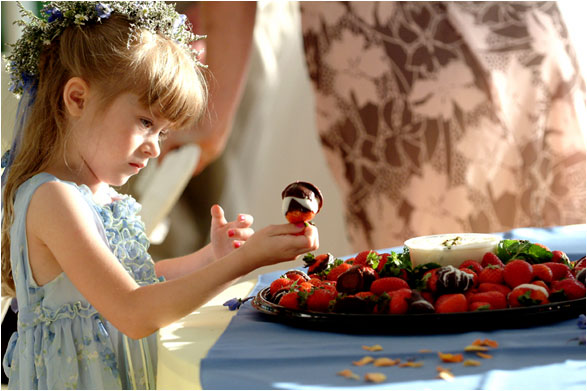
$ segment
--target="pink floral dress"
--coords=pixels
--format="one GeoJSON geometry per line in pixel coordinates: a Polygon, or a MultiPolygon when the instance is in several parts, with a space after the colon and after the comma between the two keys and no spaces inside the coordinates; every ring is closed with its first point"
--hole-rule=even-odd
{"type": "Polygon", "coordinates": [[[355,251],[401,244],[408,237],[445,232],[490,232],[525,226],[544,226],[585,223],[586,152],[579,120],[586,117],[585,86],[556,3],[467,2],[301,2],[304,43],[308,68],[316,96],[318,129],[325,154],[343,196],[349,240],[355,251]]]}

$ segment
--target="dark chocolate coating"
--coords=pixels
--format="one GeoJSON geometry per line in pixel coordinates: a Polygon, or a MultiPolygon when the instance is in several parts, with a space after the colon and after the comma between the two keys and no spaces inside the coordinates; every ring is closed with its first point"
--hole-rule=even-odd
{"type": "Polygon", "coordinates": [[[337,299],[335,303],[333,311],[339,313],[364,314],[372,313],[375,303],[374,301],[362,299],[354,296],[348,296],[337,299]]]}
{"type": "Polygon", "coordinates": [[[413,290],[411,296],[409,300],[409,304],[408,313],[412,314],[413,313],[433,313],[435,310],[433,305],[423,298],[421,294],[417,291],[413,290]]]}
{"type": "MultiPolygon", "coordinates": [[[[281,195],[283,200],[286,197],[293,197],[311,199],[316,198],[318,201],[318,211],[320,210],[323,204],[323,197],[321,191],[314,185],[308,182],[297,181],[290,184],[283,190],[281,195]]],[[[301,208],[306,209],[302,207],[296,202],[295,204],[301,208]]],[[[294,199],[291,204],[294,204],[294,199]]]]}
{"type": "Polygon", "coordinates": [[[460,293],[465,291],[471,287],[474,279],[473,275],[458,269],[450,265],[438,269],[437,274],[438,278],[437,285],[437,289],[440,294],[451,293],[460,293]]]}
{"type": "Polygon", "coordinates": [[[359,265],[355,265],[345,272],[343,273],[337,278],[336,287],[338,291],[344,293],[351,294],[362,291],[364,284],[363,271],[359,265]]]}

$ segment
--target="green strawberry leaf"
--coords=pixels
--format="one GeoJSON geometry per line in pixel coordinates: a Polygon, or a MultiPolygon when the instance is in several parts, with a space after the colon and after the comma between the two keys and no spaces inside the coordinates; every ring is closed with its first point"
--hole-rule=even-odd
{"type": "Polygon", "coordinates": [[[492,309],[490,308],[492,307],[488,304],[486,304],[481,306],[480,306],[475,309],[475,311],[484,311],[492,309]]]}
{"type": "Polygon", "coordinates": [[[531,296],[532,291],[528,290],[523,294],[518,296],[517,299],[521,306],[531,306],[540,304],[540,300],[532,299],[531,296]]]}
{"type": "Polygon", "coordinates": [[[315,263],[315,258],[314,254],[310,253],[307,253],[302,259],[305,264],[304,267],[308,267],[315,263]]]}
{"type": "Polygon", "coordinates": [[[380,261],[381,261],[381,256],[374,252],[372,252],[368,254],[366,260],[366,265],[369,266],[374,269],[377,269],[378,266],[380,261]]]}
{"type": "Polygon", "coordinates": [[[496,255],[501,259],[504,264],[514,259],[522,259],[532,264],[548,262],[552,259],[552,253],[544,248],[527,240],[520,240],[506,239],[501,241],[500,241],[497,247],[496,255]]]}

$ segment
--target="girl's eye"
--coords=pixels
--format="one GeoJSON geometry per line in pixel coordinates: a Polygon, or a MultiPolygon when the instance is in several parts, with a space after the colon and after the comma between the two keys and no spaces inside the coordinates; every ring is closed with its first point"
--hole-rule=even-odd
{"type": "Polygon", "coordinates": [[[159,133],[158,138],[159,136],[159,141],[162,141],[166,139],[168,135],[168,130],[163,130],[159,133]]]}
{"type": "Polygon", "coordinates": [[[149,120],[144,118],[140,118],[140,121],[143,127],[148,128],[152,127],[153,124],[152,121],[149,120]]]}

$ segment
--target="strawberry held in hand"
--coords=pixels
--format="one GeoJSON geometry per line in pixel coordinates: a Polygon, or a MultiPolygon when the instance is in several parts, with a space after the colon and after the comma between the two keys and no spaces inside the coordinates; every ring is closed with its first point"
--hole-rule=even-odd
{"type": "Polygon", "coordinates": [[[323,197],[321,192],[317,187],[312,184],[307,182],[297,181],[287,186],[282,193],[282,211],[288,221],[293,224],[310,222],[320,210],[323,204],[323,197]]]}

